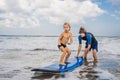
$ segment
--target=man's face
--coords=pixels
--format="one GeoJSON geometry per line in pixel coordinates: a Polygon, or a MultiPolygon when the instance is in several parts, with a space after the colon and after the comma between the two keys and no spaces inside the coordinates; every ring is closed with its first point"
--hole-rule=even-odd
{"type": "Polygon", "coordinates": [[[85,37],[85,33],[80,33],[81,38],[82,37],[85,37]]]}

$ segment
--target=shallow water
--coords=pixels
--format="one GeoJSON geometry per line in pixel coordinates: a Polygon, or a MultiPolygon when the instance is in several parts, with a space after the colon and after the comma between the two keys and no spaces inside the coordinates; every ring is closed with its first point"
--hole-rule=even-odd
{"type": "MultiPolygon", "coordinates": [[[[58,61],[59,51],[56,53],[56,51],[51,52],[53,53],[48,53],[48,51],[40,51],[26,52],[22,51],[16,55],[16,51],[11,51],[11,53],[7,53],[5,52],[0,55],[0,64],[1,62],[0,69],[0,80],[80,80],[78,79],[83,80],[119,80],[120,78],[120,63],[119,65],[120,60],[116,58],[115,58],[111,60],[107,57],[100,58],[99,61],[97,62],[93,61],[91,57],[93,56],[89,55],[89,57],[87,61],[81,66],[75,69],[74,71],[65,73],[63,74],[44,74],[35,72],[31,72],[31,69],[34,68],[44,66],[46,66],[50,64],[55,63],[58,61]]],[[[113,57],[117,57],[114,55],[109,55],[109,57],[111,56],[113,57]]],[[[72,53],[74,54],[70,57],[73,57],[75,53],[72,53]]],[[[100,55],[98,56],[100,57],[100,55]]],[[[107,56],[106,54],[105,56],[107,56]]]]}
{"type": "MultiPolygon", "coordinates": [[[[77,68],[71,72],[69,72],[62,74],[43,74],[39,72],[32,72],[31,69],[35,68],[49,65],[55,63],[59,61],[59,57],[61,54],[61,52],[57,49],[56,44],[57,46],[57,37],[14,37],[10,38],[6,37],[1,37],[0,40],[0,80],[120,80],[120,55],[119,51],[120,44],[117,43],[120,42],[120,38],[108,38],[100,37],[96,38],[99,40],[99,50],[98,55],[99,59],[97,62],[93,60],[91,51],[88,55],[88,60],[81,66],[77,68]]],[[[72,52],[71,58],[72,56],[73,58],[76,54],[77,50],[77,37],[74,37],[74,41],[73,45],[69,46],[71,48],[72,52]]],[[[82,50],[83,52],[84,48],[84,46],[82,50]]]]}

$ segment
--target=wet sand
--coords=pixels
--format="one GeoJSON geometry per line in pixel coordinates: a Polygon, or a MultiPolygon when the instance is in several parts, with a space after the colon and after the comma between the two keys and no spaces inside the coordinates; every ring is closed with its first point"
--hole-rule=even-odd
{"type": "MultiPolygon", "coordinates": [[[[11,51],[7,50],[9,51],[1,51],[0,56],[0,80],[120,80],[120,55],[111,54],[103,52],[99,52],[98,55],[99,58],[98,61],[93,61],[92,54],[93,53],[89,53],[87,62],[86,60],[83,65],[77,68],[71,72],[67,72],[63,74],[45,74],[38,72],[32,72],[31,69],[34,68],[50,65],[50,64],[58,62],[59,59],[57,58],[60,56],[59,51],[48,51],[44,50],[32,51],[11,51]]],[[[72,57],[74,57],[76,53],[76,51],[74,51],[71,56],[72,57]]]]}

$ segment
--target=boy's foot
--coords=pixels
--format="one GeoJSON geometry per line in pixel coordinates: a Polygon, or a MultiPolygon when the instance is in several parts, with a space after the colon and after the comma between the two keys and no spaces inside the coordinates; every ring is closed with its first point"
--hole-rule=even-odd
{"type": "Polygon", "coordinates": [[[59,64],[59,70],[60,72],[64,72],[64,68],[62,68],[66,65],[62,64],[59,64]]]}
{"type": "Polygon", "coordinates": [[[65,65],[64,69],[67,69],[68,64],[70,64],[70,62],[65,62],[66,65],[65,65]]]}
{"type": "Polygon", "coordinates": [[[65,62],[65,64],[70,64],[70,62],[65,62]]]}

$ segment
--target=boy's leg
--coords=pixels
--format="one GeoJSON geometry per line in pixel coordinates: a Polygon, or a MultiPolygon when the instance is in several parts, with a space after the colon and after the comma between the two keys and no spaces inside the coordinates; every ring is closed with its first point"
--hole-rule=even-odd
{"type": "Polygon", "coordinates": [[[93,51],[93,56],[94,60],[97,60],[97,52],[95,48],[93,51]]]}
{"type": "Polygon", "coordinates": [[[63,64],[64,64],[64,59],[66,55],[66,49],[64,47],[60,47],[60,50],[63,52],[60,58],[60,62],[58,63],[63,64]]]}
{"type": "Polygon", "coordinates": [[[71,53],[70,49],[67,47],[65,48],[67,52],[65,60],[65,62],[68,62],[69,56],[70,58],[71,53]]]}

